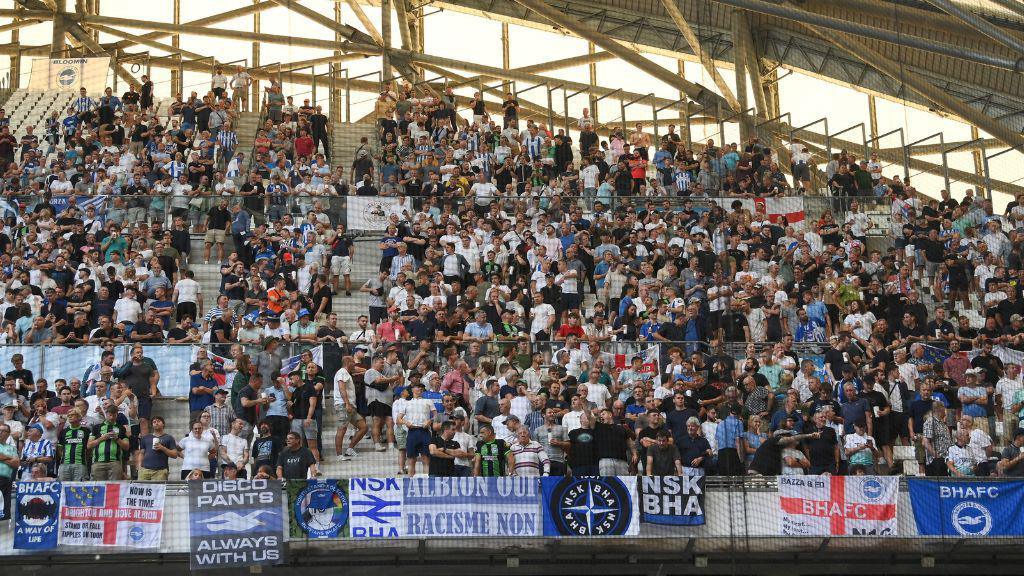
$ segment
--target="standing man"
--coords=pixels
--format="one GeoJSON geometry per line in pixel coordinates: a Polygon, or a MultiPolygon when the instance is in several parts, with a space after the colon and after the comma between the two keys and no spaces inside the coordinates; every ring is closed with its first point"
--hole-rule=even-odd
{"type": "Polygon", "coordinates": [[[83,413],[76,409],[72,409],[67,416],[67,424],[58,437],[58,445],[60,460],[57,477],[61,481],[85,481],[88,477],[88,455],[87,446],[90,435],[90,430],[81,426],[83,413]]]}
{"type": "Polygon", "coordinates": [[[566,453],[570,445],[565,427],[557,423],[558,409],[553,407],[546,407],[544,411],[544,423],[536,428],[534,432],[535,439],[544,449],[550,461],[550,476],[563,476],[567,474],[566,453]]]}
{"type": "Polygon", "coordinates": [[[473,476],[505,476],[507,460],[509,453],[509,448],[503,439],[496,438],[493,427],[489,424],[482,424],[479,429],[481,439],[476,446],[476,453],[474,459],[474,467],[473,476]]]}
{"type": "Polygon", "coordinates": [[[117,406],[110,404],[104,410],[105,420],[93,427],[90,440],[87,445],[92,452],[92,461],[91,476],[93,481],[119,481],[123,479],[123,472],[122,457],[129,448],[129,437],[126,428],[117,422],[118,410],[117,406]]]}
{"type": "Polygon", "coordinates": [[[424,384],[419,380],[411,385],[412,397],[404,405],[397,414],[397,424],[406,426],[408,430],[407,440],[405,448],[409,466],[409,477],[415,477],[417,460],[427,467],[430,455],[430,445],[431,435],[430,430],[431,422],[436,413],[436,408],[433,401],[423,398],[424,384]]]}
{"type": "Polygon", "coordinates": [[[292,431],[287,434],[285,449],[280,452],[277,463],[277,478],[287,480],[301,480],[315,477],[320,475],[317,464],[312,452],[302,444],[302,439],[299,433],[292,431]]]}
{"type": "Polygon", "coordinates": [[[169,459],[182,457],[173,435],[165,433],[165,423],[162,417],[157,416],[152,419],[153,432],[140,438],[140,454],[138,464],[138,481],[147,481],[166,482],[169,477],[169,459]]]}
{"type": "Polygon", "coordinates": [[[238,66],[235,73],[230,80],[230,86],[232,90],[232,99],[235,109],[244,112],[249,112],[248,94],[249,88],[253,82],[252,78],[242,66],[238,66]]]}

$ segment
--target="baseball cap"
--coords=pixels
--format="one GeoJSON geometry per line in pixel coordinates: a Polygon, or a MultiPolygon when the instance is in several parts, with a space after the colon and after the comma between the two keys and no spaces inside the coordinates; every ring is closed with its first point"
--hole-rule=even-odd
{"type": "Polygon", "coordinates": [[[1013,322],[1024,321],[1024,316],[1023,318],[1021,314],[1014,314],[1010,317],[1010,321],[1013,322]]]}
{"type": "Polygon", "coordinates": [[[215,394],[220,395],[220,394],[227,395],[229,391],[223,388],[219,388],[215,393],[215,394]]]}
{"type": "Polygon", "coordinates": [[[298,313],[298,318],[301,318],[305,316],[310,316],[311,314],[309,310],[305,308],[302,308],[298,313]]]}

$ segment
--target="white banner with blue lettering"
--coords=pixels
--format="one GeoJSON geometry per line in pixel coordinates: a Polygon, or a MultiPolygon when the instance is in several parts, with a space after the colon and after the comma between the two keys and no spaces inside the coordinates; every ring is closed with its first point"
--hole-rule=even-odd
{"type": "Polygon", "coordinates": [[[88,58],[64,58],[58,59],[38,58],[33,60],[28,89],[34,91],[77,91],[84,87],[91,96],[98,96],[105,89],[110,61],[110,57],[92,57],[88,58]]]}

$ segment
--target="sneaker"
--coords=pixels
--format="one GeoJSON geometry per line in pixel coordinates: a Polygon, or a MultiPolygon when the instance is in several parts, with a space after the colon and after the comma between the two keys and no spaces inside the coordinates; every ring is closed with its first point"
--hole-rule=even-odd
{"type": "Polygon", "coordinates": [[[404,475],[407,473],[406,469],[399,469],[397,473],[397,475],[404,475]]]}
{"type": "Polygon", "coordinates": [[[346,296],[351,298],[352,294],[350,291],[346,291],[346,296]]]}
{"type": "Polygon", "coordinates": [[[339,461],[346,462],[344,461],[349,461],[353,458],[346,453],[344,453],[338,457],[339,461]]]}
{"type": "Polygon", "coordinates": [[[350,459],[356,456],[357,456],[357,452],[352,448],[350,447],[345,451],[343,455],[348,458],[350,459]]]}
{"type": "Polygon", "coordinates": [[[390,451],[396,451],[397,449],[395,444],[388,443],[387,450],[390,451]]]}
{"type": "Polygon", "coordinates": [[[383,452],[387,450],[387,448],[384,444],[378,443],[377,443],[375,447],[376,452],[383,452]]]}

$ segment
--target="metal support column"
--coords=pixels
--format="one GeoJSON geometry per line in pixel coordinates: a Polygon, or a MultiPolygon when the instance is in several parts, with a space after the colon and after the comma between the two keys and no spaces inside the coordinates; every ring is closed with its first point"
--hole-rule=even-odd
{"type": "MultiPolygon", "coordinates": [[[[979,176],[984,176],[984,173],[982,157],[985,153],[983,149],[972,150],[972,155],[975,173],[979,176]]],[[[971,126],[971,134],[972,142],[980,139],[980,132],[976,126],[971,126]]]]}
{"type": "MultiPolygon", "coordinates": [[[[747,60],[748,39],[744,31],[741,20],[745,18],[743,10],[733,10],[732,17],[733,56],[734,61],[737,110],[748,110],[747,72],[746,68],[747,60]]],[[[745,143],[750,137],[750,125],[741,117],[740,122],[740,140],[745,143]]],[[[724,127],[723,129],[723,145],[724,143],[724,127]]]]}
{"type": "Polygon", "coordinates": [[[1024,54],[1024,43],[1017,38],[980,16],[950,0],[926,0],[941,10],[959,19],[975,30],[999,43],[1019,55],[1024,54]]]}
{"type": "MultiPolygon", "coordinates": [[[[21,57],[20,52],[15,52],[10,56],[9,63],[9,71],[10,79],[8,88],[12,91],[20,89],[21,61],[21,57]]],[[[13,28],[11,34],[11,44],[15,47],[20,46],[20,28],[13,28]]],[[[17,22],[21,19],[15,18],[13,22],[17,22]]]]}
{"type": "MultiPolygon", "coordinates": [[[[261,114],[261,103],[260,82],[255,77],[251,85],[251,89],[249,110],[261,114]]],[[[252,41],[252,48],[251,66],[254,68],[260,68],[260,43],[257,41],[252,41]]],[[[260,34],[261,25],[260,12],[258,11],[253,13],[253,30],[254,34],[260,34]]],[[[258,4],[259,0],[252,0],[254,4],[258,4]]]]}
{"type": "MultiPolygon", "coordinates": [[[[548,125],[549,129],[554,133],[554,122],[553,99],[552,92],[562,87],[562,83],[554,87],[550,87],[549,85],[545,84],[547,95],[547,103],[548,125]]],[[[483,91],[481,87],[481,98],[483,91]]]]}
{"type": "Polygon", "coordinates": [[[661,0],[664,8],[675,24],[677,28],[687,41],[691,49],[698,58],[716,86],[733,109],[743,109],[747,107],[740,98],[746,98],[739,96],[739,86],[737,82],[737,93],[735,97],[719,71],[711,55],[703,49],[699,39],[685,19],[678,5],[676,0],[661,0]]]}
{"type": "MultiPolygon", "coordinates": [[[[588,65],[589,83],[592,87],[596,85],[598,81],[597,74],[597,61],[591,61],[588,65]]],[[[592,93],[589,97],[589,102],[590,114],[592,118],[596,129],[599,122],[598,117],[598,112],[595,99],[592,93]]],[[[588,42],[588,55],[592,55],[596,54],[596,47],[593,42],[588,42]]]]}
{"type": "Polygon", "coordinates": [[[584,90],[578,90],[571,93],[563,89],[563,100],[564,122],[565,130],[566,134],[569,134],[570,126],[569,103],[570,99],[586,91],[584,90]]]}
{"type": "Polygon", "coordinates": [[[871,95],[868,95],[869,124],[870,128],[870,134],[872,138],[877,138],[879,133],[878,128],[877,106],[875,96],[871,95]]]}
{"type": "Polygon", "coordinates": [[[66,42],[65,35],[67,23],[65,14],[63,8],[63,2],[59,2],[57,10],[53,13],[52,26],[51,49],[50,54],[51,58],[58,58],[63,55],[66,47],[66,42]]]}
{"type": "MultiPolygon", "coordinates": [[[[511,68],[510,63],[510,49],[509,26],[508,22],[501,22],[501,37],[502,59],[502,67],[507,70],[511,68]]],[[[509,90],[509,82],[506,80],[503,84],[503,91],[507,93],[509,90]]]]}
{"type": "MultiPolygon", "coordinates": [[[[690,130],[690,116],[685,114],[686,118],[683,128],[685,132],[680,137],[682,142],[686,142],[688,147],[692,140],[692,136],[690,130]]],[[[686,79],[685,60],[677,59],[677,70],[680,77],[686,79]]],[[[675,102],[680,103],[685,103],[687,98],[686,94],[681,89],[678,93],[680,99],[675,102]]]]}
{"type": "MultiPolygon", "coordinates": [[[[179,93],[183,92],[183,79],[178,69],[171,69],[171,80],[170,80],[172,96],[179,93]]],[[[172,15],[173,23],[177,25],[181,25],[181,0],[173,0],[172,15]]],[[[171,36],[171,46],[175,48],[180,48],[180,35],[175,34],[171,36]]]]}
{"type": "Polygon", "coordinates": [[[389,82],[393,77],[391,62],[390,50],[392,46],[391,31],[391,0],[381,0],[381,33],[383,42],[382,63],[382,77],[384,82],[389,82]]]}

